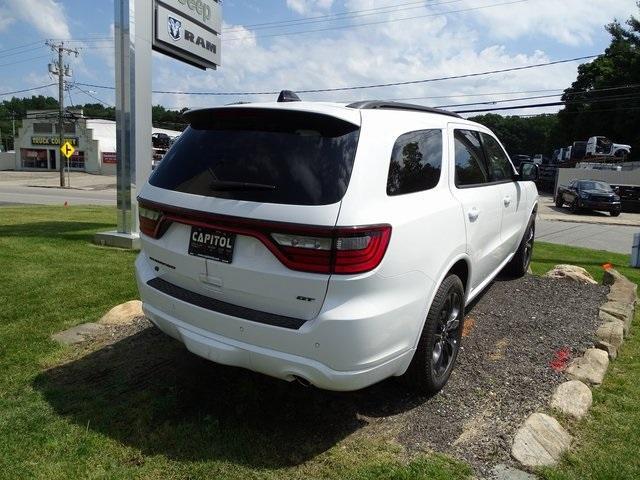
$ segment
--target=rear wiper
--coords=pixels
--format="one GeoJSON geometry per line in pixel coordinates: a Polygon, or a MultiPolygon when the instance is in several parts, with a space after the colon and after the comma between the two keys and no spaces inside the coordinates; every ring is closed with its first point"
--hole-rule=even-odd
{"type": "Polygon", "coordinates": [[[263,184],[258,183],[242,182],[215,180],[208,186],[213,190],[222,191],[232,191],[236,190],[240,191],[245,190],[275,190],[277,186],[273,185],[263,184]]]}

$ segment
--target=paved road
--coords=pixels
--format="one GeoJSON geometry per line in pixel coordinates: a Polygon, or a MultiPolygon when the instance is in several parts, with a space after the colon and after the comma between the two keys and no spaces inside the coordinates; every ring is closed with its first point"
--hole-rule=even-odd
{"type": "MultiPolygon", "coordinates": [[[[640,232],[640,227],[581,223],[546,220],[540,217],[537,222],[536,238],[541,241],[622,253],[630,253],[634,233],[640,232]]],[[[31,204],[62,205],[66,201],[71,205],[116,205],[115,193],[113,189],[94,191],[21,186],[20,185],[0,185],[0,205],[19,204],[31,204]]]]}
{"type": "Polygon", "coordinates": [[[69,205],[116,205],[116,200],[115,191],[111,189],[107,190],[90,191],[71,189],[48,188],[6,185],[0,185],[0,204],[30,204],[63,205],[66,200],[69,205]]]}
{"type": "Polygon", "coordinates": [[[613,225],[592,224],[554,221],[539,219],[536,223],[536,240],[553,243],[628,254],[630,253],[634,234],[640,232],[640,227],[613,225]]]}

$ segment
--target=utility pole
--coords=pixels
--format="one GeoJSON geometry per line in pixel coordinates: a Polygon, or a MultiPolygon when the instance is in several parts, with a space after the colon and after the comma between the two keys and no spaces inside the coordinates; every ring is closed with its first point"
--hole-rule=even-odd
{"type": "Polygon", "coordinates": [[[12,150],[15,150],[15,112],[13,111],[11,112],[12,124],[12,150]]]}
{"type": "MultiPolygon", "coordinates": [[[[65,53],[69,56],[72,52],[77,57],[79,52],[75,49],[71,49],[64,46],[64,41],[58,44],[48,41],[45,43],[54,51],[58,53],[58,60],[54,64],[49,66],[49,72],[58,76],[59,98],[59,147],[64,144],[64,76],[71,76],[69,66],[63,64],[63,56],[65,53]]],[[[57,155],[61,158],[59,163],[60,181],[60,186],[65,188],[64,165],[63,156],[59,148],[57,155]]],[[[68,166],[68,158],[67,163],[68,166]]]]}

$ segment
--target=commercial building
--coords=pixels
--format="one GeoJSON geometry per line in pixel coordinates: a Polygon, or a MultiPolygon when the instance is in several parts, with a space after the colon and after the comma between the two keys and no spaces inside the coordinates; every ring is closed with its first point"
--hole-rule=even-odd
{"type": "MultiPolygon", "coordinates": [[[[69,161],[69,169],[95,174],[116,175],[116,122],[111,120],[91,119],[84,117],[82,109],[68,111],[68,115],[74,119],[65,121],[64,129],[65,137],[76,149],[69,161]]],[[[46,111],[28,111],[15,140],[15,170],[58,170],[61,160],[66,161],[59,148],[59,135],[58,112],[54,110],[46,111]]],[[[180,135],[179,131],[154,128],[152,133],[166,133],[170,138],[180,135]]]]}

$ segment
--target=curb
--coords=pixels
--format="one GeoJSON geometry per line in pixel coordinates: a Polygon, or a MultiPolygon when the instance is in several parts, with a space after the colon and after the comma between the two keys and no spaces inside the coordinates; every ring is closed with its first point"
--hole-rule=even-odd
{"type": "MultiPolygon", "coordinates": [[[[549,402],[550,409],[566,417],[579,420],[586,415],[592,404],[592,388],[601,384],[610,362],[616,359],[620,348],[630,333],[638,298],[636,285],[614,269],[605,269],[603,284],[611,287],[606,302],[599,308],[599,319],[603,322],[597,330],[595,347],[586,350],[582,357],[575,358],[567,367],[565,373],[570,379],[556,388],[549,402]]],[[[555,465],[571,445],[571,436],[553,416],[538,411],[529,416],[518,430],[513,440],[511,453],[513,458],[525,467],[530,468],[555,465]]]]}

